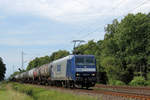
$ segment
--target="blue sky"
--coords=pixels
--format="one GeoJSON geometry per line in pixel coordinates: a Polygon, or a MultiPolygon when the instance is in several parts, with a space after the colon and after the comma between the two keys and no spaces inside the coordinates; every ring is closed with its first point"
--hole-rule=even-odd
{"type": "Polygon", "coordinates": [[[25,67],[27,66],[28,62],[37,57],[48,55],[57,50],[63,49],[71,51],[73,46],[71,41],[77,39],[82,39],[86,41],[92,40],[96,41],[104,38],[104,28],[106,25],[111,23],[113,19],[118,17],[122,18],[129,13],[136,13],[140,12],[147,13],[150,11],[150,2],[147,0],[104,0],[106,1],[100,0],[0,0],[0,57],[2,57],[7,68],[6,77],[13,73],[13,65],[15,66],[14,71],[18,70],[16,66],[21,67],[21,51],[23,50],[26,54],[24,58],[26,62],[25,67]],[[88,33],[92,33],[90,34],[87,36],[88,33]]]}

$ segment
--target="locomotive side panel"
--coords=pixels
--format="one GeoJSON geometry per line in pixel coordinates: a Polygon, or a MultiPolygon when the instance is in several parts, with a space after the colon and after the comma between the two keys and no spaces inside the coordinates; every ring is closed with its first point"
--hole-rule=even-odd
{"type": "Polygon", "coordinates": [[[69,56],[65,57],[61,59],[57,60],[51,63],[53,64],[51,65],[52,67],[52,72],[51,76],[52,80],[68,80],[67,73],[67,61],[73,56],[69,56]]]}

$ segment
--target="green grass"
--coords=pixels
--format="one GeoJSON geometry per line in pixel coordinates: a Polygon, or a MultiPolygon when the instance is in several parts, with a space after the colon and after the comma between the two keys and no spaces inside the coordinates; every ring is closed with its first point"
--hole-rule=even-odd
{"type": "Polygon", "coordinates": [[[57,90],[51,90],[43,88],[41,88],[29,85],[25,85],[17,83],[13,83],[13,89],[17,90],[17,91],[25,93],[34,98],[34,100],[96,100],[96,98],[89,96],[85,95],[87,96],[83,95],[85,96],[81,95],[77,95],[65,92],[55,91],[57,90]]]}
{"type": "Polygon", "coordinates": [[[0,100],[33,100],[33,98],[25,94],[17,92],[17,91],[12,90],[12,89],[10,84],[8,84],[2,83],[4,84],[0,84],[0,100]]]}

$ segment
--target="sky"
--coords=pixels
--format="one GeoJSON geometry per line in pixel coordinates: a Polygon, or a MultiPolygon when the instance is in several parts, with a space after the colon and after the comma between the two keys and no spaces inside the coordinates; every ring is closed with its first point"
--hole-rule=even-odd
{"type": "Polygon", "coordinates": [[[0,0],[0,56],[3,60],[6,65],[7,70],[6,75],[7,79],[14,71],[17,71],[21,66],[21,52],[24,51],[24,67],[25,69],[29,62],[36,57],[40,57],[42,56],[49,55],[53,52],[59,50],[66,50],[71,51],[73,47],[73,43],[70,41],[78,39],[84,40],[87,42],[90,40],[98,41],[99,40],[103,40],[105,32],[104,33],[104,28],[107,24],[111,24],[113,19],[118,18],[116,19],[120,20],[129,13],[133,13],[135,14],[139,12],[146,13],[150,13],[150,0],[0,0]]]}

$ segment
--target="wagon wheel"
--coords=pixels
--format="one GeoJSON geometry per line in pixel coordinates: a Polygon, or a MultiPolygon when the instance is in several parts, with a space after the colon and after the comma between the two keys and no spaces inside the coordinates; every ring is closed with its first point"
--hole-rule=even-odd
{"type": "Polygon", "coordinates": [[[66,88],[70,87],[69,81],[66,80],[64,83],[65,83],[64,86],[66,88]]]}
{"type": "Polygon", "coordinates": [[[74,89],[75,87],[75,85],[73,81],[68,83],[70,84],[69,85],[71,89],[74,89]]]}
{"type": "Polygon", "coordinates": [[[89,86],[86,86],[87,91],[89,88],[89,86]]]}

